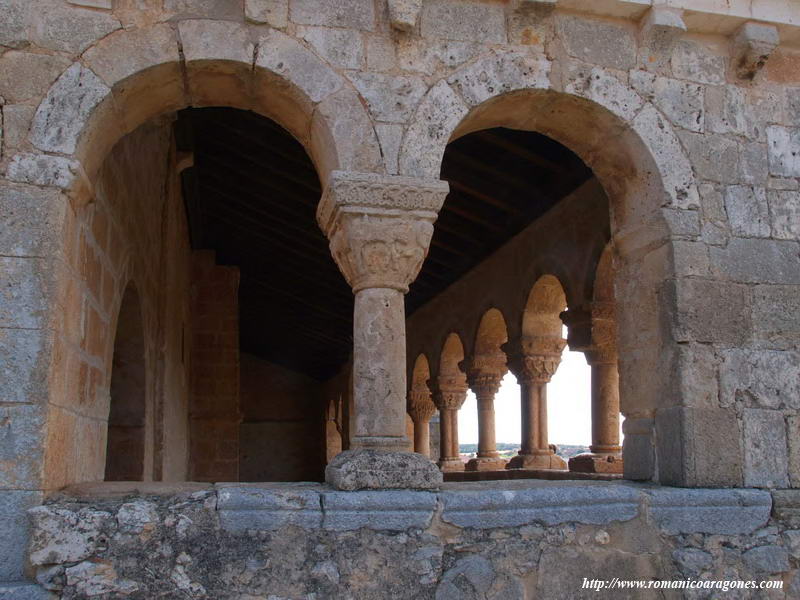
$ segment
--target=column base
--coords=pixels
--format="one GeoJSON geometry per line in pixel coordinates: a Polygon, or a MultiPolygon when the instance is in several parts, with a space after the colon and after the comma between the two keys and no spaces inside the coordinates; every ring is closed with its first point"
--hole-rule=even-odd
{"type": "Polygon", "coordinates": [[[567,470],[568,466],[566,461],[561,457],[555,454],[519,454],[511,458],[506,467],[508,469],[518,469],[535,470],[542,469],[567,470]]]}
{"type": "Polygon", "coordinates": [[[502,470],[506,468],[507,460],[499,457],[479,457],[469,460],[465,467],[465,471],[491,471],[502,470]]]}
{"type": "Polygon", "coordinates": [[[394,452],[370,449],[356,449],[345,451],[336,456],[328,465],[325,472],[325,481],[336,489],[348,491],[367,489],[438,489],[443,481],[442,474],[431,461],[422,455],[410,452],[394,452]]]}
{"type": "Polygon", "coordinates": [[[569,470],[573,472],[592,473],[606,473],[623,474],[623,460],[620,454],[611,454],[583,453],[569,458],[569,470]]]}
{"type": "Polygon", "coordinates": [[[442,472],[456,472],[465,470],[465,465],[463,461],[459,458],[455,458],[453,459],[440,459],[437,464],[442,472]]]}

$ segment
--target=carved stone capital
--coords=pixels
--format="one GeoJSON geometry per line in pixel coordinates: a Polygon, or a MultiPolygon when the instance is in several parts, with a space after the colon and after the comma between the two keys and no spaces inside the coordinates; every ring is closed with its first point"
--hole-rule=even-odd
{"type": "Polygon", "coordinates": [[[551,380],[561,361],[562,352],[567,343],[565,339],[554,337],[537,336],[523,338],[514,343],[508,344],[509,352],[509,368],[516,377],[520,384],[532,384],[536,383],[545,384],[551,380]]]}
{"type": "Polygon", "coordinates": [[[466,398],[468,387],[466,382],[463,377],[447,376],[439,376],[437,379],[437,385],[433,395],[433,399],[436,406],[439,410],[445,410],[449,409],[456,410],[460,409],[466,398]]]}
{"type": "Polygon", "coordinates": [[[427,254],[433,231],[433,224],[448,192],[448,184],[442,181],[372,174],[333,171],[317,212],[318,223],[329,239],[332,255],[354,292],[369,288],[390,288],[406,293],[409,285],[416,277],[427,254]]]}
{"type": "Polygon", "coordinates": [[[593,302],[592,307],[592,345],[584,351],[589,365],[612,364],[617,363],[617,343],[615,306],[613,302],[593,302]]]}
{"type": "Polygon", "coordinates": [[[493,353],[484,353],[473,356],[467,368],[467,379],[469,386],[475,393],[479,399],[488,398],[493,398],[500,386],[503,378],[508,371],[507,360],[505,353],[501,351],[493,353]]]}
{"type": "Polygon", "coordinates": [[[591,337],[592,315],[591,311],[583,308],[572,308],[559,314],[562,321],[567,328],[567,341],[572,351],[582,351],[591,346],[591,337]]]}
{"type": "Polygon", "coordinates": [[[432,395],[426,383],[419,383],[412,386],[409,391],[407,412],[415,423],[422,422],[427,422],[436,412],[436,407],[432,399],[432,395]]]}

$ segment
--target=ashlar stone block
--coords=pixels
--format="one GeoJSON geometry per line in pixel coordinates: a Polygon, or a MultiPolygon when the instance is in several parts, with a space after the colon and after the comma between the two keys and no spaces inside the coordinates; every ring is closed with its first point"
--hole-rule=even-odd
{"type": "Polygon", "coordinates": [[[93,43],[117,29],[121,28],[120,22],[113,16],[106,12],[86,9],[50,0],[45,0],[36,5],[36,17],[33,21],[31,32],[32,41],[42,47],[75,55],[81,53],[93,43]]]}
{"type": "Polygon", "coordinates": [[[767,140],[769,156],[769,170],[772,175],[784,177],[800,177],[800,128],[790,128],[774,125],[767,128],[767,140]]]}
{"type": "Polygon", "coordinates": [[[715,53],[704,45],[694,40],[681,40],[675,44],[672,55],[671,64],[674,77],[711,85],[721,85],[725,84],[726,61],[725,57],[715,53]]]}
{"type": "Polygon", "coordinates": [[[359,69],[365,60],[365,56],[361,32],[350,30],[313,27],[300,30],[299,35],[309,43],[323,59],[332,64],[347,69],[359,69]]]}
{"type": "Polygon", "coordinates": [[[21,48],[29,45],[28,36],[28,27],[30,23],[30,19],[32,4],[29,0],[0,0],[0,13],[3,17],[0,21],[0,46],[12,48],[21,48]]]}
{"type": "Polygon", "coordinates": [[[423,9],[421,19],[421,33],[424,38],[437,38],[499,44],[505,43],[507,39],[504,7],[497,3],[482,3],[466,2],[462,0],[429,0],[423,3],[423,9]]]}
{"type": "Polygon", "coordinates": [[[731,281],[747,283],[795,284],[800,284],[800,262],[797,257],[800,250],[797,243],[792,241],[733,237],[725,247],[710,247],[712,270],[722,278],[731,281]]]}
{"type": "Polygon", "coordinates": [[[772,228],[772,237],[779,239],[794,240],[800,240],[800,191],[768,191],[768,197],[772,228]]]}
{"type": "MultiPolygon", "coordinates": [[[[771,285],[762,285],[753,289],[752,293],[753,319],[755,337],[764,344],[773,348],[790,349],[800,344],[800,286],[796,285],[783,286],[771,285]]],[[[798,373],[798,382],[800,382],[800,373],[798,373]]]]}
{"type": "Polygon", "coordinates": [[[41,150],[69,154],[75,152],[78,140],[92,111],[110,91],[99,77],[79,63],[74,63],[60,76],[38,108],[33,121],[29,138],[32,144],[41,150]]]}
{"type": "Polygon", "coordinates": [[[70,60],[61,56],[40,54],[12,50],[7,52],[0,57],[0,95],[10,104],[38,99],[45,94],[50,86],[70,64],[70,60]]]}
{"type": "Polygon", "coordinates": [[[316,25],[328,27],[338,27],[372,31],[375,27],[375,20],[374,3],[370,0],[339,0],[335,2],[319,2],[319,0],[292,0],[290,7],[290,19],[295,23],[303,25],[316,25]]]}
{"type": "Polygon", "coordinates": [[[736,402],[741,402],[748,406],[773,409],[789,408],[796,409],[800,408],[800,354],[791,351],[736,349],[731,349],[722,352],[723,360],[720,368],[721,402],[724,406],[731,406],[736,402]]]}
{"type": "Polygon", "coordinates": [[[562,15],[558,17],[557,26],[558,35],[569,55],[589,63],[619,70],[628,70],[634,67],[636,63],[636,42],[634,34],[631,29],[612,23],[586,19],[575,16],[562,15]]]}
{"type": "Polygon", "coordinates": [[[737,185],[727,187],[725,194],[725,204],[731,228],[732,234],[743,237],[769,237],[771,232],[769,208],[767,202],[767,196],[765,188],[737,185]]]}
{"type": "Polygon", "coordinates": [[[245,0],[245,15],[246,19],[255,23],[260,23],[268,24],[277,28],[285,28],[288,22],[288,0],[245,0]]]}
{"type": "Polygon", "coordinates": [[[787,487],[789,483],[788,474],[788,461],[786,425],[783,413],[779,411],[750,408],[744,410],[742,419],[743,427],[744,481],[745,486],[757,487],[780,488],[787,487]]]}
{"type": "Polygon", "coordinates": [[[351,78],[359,92],[367,102],[371,112],[377,121],[404,123],[408,121],[422,98],[427,91],[427,86],[421,77],[413,76],[391,75],[365,72],[354,74],[351,78]]]}

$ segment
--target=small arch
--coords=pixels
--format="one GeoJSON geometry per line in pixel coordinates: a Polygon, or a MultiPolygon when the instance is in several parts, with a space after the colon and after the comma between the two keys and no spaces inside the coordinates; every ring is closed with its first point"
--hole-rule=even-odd
{"type": "Polygon", "coordinates": [[[540,277],[531,288],[523,314],[522,331],[524,337],[562,337],[562,322],[559,316],[567,307],[567,300],[563,287],[557,277],[547,274],[540,277]]]}
{"type": "Polygon", "coordinates": [[[604,248],[596,268],[593,297],[595,302],[614,302],[615,298],[614,285],[614,252],[612,244],[608,243],[604,248]]]}
{"type": "Polygon", "coordinates": [[[418,355],[414,363],[411,380],[411,385],[427,384],[430,377],[430,369],[429,362],[426,355],[423,353],[418,355]]]}
{"type": "Polygon", "coordinates": [[[140,300],[135,287],[131,282],[126,288],[121,302],[115,335],[110,390],[110,399],[104,480],[109,481],[143,481],[146,477],[146,447],[147,429],[146,391],[145,342],[140,300]]]}
{"type": "Polygon", "coordinates": [[[474,355],[491,354],[499,352],[501,347],[508,339],[506,322],[501,312],[495,308],[491,308],[485,312],[481,318],[476,335],[474,347],[474,355]]]}
{"type": "Polygon", "coordinates": [[[465,359],[464,347],[460,337],[457,333],[450,333],[445,340],[442,348],[439,365],[439,377],[454,377],[464,382],[466,381],[466,376],[461,368],[460,363],[465,359]]]}

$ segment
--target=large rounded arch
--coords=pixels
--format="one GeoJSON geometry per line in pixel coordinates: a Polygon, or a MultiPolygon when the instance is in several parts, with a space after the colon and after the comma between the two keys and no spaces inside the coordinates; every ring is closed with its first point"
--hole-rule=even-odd
{"type": "Polygon", "coordinates": [[[308,151],[324,184],[330,171],[337,169],[366,172],[383,172],[383,163],[375,131],[361,99],[351,84],[308,48],[286,34],[272,29],[264,33],[238,23],[198,19],[180,22],[176,27],[164,24],[113,33],[90,48],[55,81],[37,109],[30,134],[31,145],[44,153],[57,153],[62,156],[46,158],[64,171],[61,182],[80,198],[91,194],[91,185],[105,156],[120,138],[156,116],[187,107],[224,106],[250,110],[274,120],[292,134],[308,151]]]}
{"type": "Polygon", "coordinates": [[[530,338],[540,336],[555,338],[561,338],[562,323],[559,315],[567,308],[567,301],[564,289],[557,277],[548,274],[540,277],[534,284],[530,291],[526,305],[522,315],[522,333],[524,337],[530,338]]]}
{"type": "MultiPolygon", "coordinates": [[[[637,460],[626,460],[626,475],[636,479],[659,479],[655,426],[656,411],[682,404],[670,389],[670,361],[676,360],[670,325],[675,320],[674,309],[663,289],[676,275],[670,223],[664,211],[696,209],[700,202],[691,165],[668,119],[640,95],[603,68],[557,63],[512,52],[493,51],[433,85],[420,103],[414,121],[406,133],[400,155],[400,172],[406,175],[438,176],[446,144],[471,132],[498,127],[538,132],[568,147],[590,167],[609,198],[611,236],[618,258],[614,285],[617,299],[621,408],[631,433],[629,447],[636,448],[637,460]]],[[[678,439],[668,442],[664,436],[681,436],[674,429],[659,436],[659,447],[666,451],[684,442],[678,439]]],[[[570,311],[584,312],[589,308],[570,305],[570,311]]]]}

